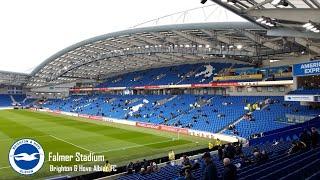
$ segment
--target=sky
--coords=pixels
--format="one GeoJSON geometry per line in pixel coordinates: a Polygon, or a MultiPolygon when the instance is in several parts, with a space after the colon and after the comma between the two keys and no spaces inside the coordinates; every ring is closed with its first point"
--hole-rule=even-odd
{"type": "MultiPolygon", "coordinates": [[[[1,0],[0,5],[0,70],[29,73],[38,65],[46,59],[57,52],[71,45],[86,39],[96,36],[130,28],[137,24],[164,16],[170,14],[208,5],[213,4],[210,0],[203,6],[199,0],[103,0],[1,0]]],[[[218,17],[214,13],[221,15],[220,19],[216,18],[211,21],[223,21],[227,19],[230,21],[241,21],[242,19],[218,6],[210,6],[210,7],[190,12],[186,17],[191,21],[199,21],[203,21],[208,17],[218,17]]],[[[169,20],[165,18],[163,21],[178,22],[179,18],[181,14],[177,14],[176,20],[169,20]]],[[[211,19],[207,18],[208,22],[211,19]]]]}

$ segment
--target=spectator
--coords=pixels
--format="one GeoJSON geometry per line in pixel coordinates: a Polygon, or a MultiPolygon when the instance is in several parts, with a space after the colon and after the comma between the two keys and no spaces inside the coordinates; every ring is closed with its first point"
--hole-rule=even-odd
{"type": "Polygon", "coordinates": [[[319,144],[319,134],[316,128],[314,127],[312,127],[311,130],[311,146],[314,148],[318,146],[319,144]]]}
{"type": "Polygon", "coordinates": [[[230,143],[225,147],[225,157],[232,159],[235,157],[236,150],[234,146],[230,143]]]}
{"type": "Polygon", "coordinates": [[[182,170],[180,172],[182,175],[184,173],[186,169],[190,169],[191,167],[191,163],[189,159],[186,155],[183,155],[182,159],[183,157],[182,164],[182,170]]]}
{"type": "Polygon", "coordinates": [[[168,157],[170,161],[176,160],[175,159],[175,154],[173,150],[172,150],[168,153],[168,157]]]}
{"type": "Polygon", "coordinates": [[[255,146],[253,150],[253,154],[255,152],[260,152],[259,148],[256,146],[255,146]]]}
{"type": "Polygon", "coordinates": [[[266,151],[264,150],[262,151],[261,152],[261,161],[264,162],[268,161],[269,159],[269,157],[266,151]]]}
{"type": "Polygon", "coordinates": [[[311,143],[311,137],[306,129],[303,129],[305,130],[301,133],[299,138],[301,142],[305,143],[307,147],[310,147],[311,143]]]}
{"type": "Polygon", "coordinates": [[[205,165],[205,170],[203,178],[205,180],[217,180],[218,178],[217,174],[217,170],[216,166],[212,160],[211,156],[209,152],[207,152],[201,157],[204,159],[206,166],[205,165]]]}
{"type": "Polygon", "coordinates": [[[138,160],[134,165],[134,169],[135,173],[136,173],[140,172],[141,168],[141,164],[138,160]]]}
{"type": "Polygon", "coordinates": [[[198,160],[195,160],[194,163],[190,169],[191,170],[199,169],[200,168],[200,164],[198,160]]]}
{"type": "Polygon", "coordinates": [[[250,165],[252,163],[250,159],[243,154],[241,154],[240,157],[240,161],[241,167],[244,167],[250,165]]]}
{"type": "Polygon", "coordinates": [[[143,167],[146,171],[148,165],[150,164],[148,162],[145,158],[143,161],[143,167]]]}
{"type": "Polygon", "coordinates": [[[243,154],[242,147],[242,143],[238,143],[235,147],[235,154],[238,156],[242,154],[243,154]]]}
{"type": "Polygon", "coordinates": [[[145,175],[147,173],[145,168],[141,168],[140,173],[142,174],[140,175],[145,175]]]}
{"type": "Polygon", "coordinates": [[[239,135],[239,132],[235,129],[234,128],[232,133],[235,135],[239,135]]]}
{"type": "Polygon", "coordinates": [[[185,180],[194,180],[195,179],[192,174],[190,169],[186,169],[185,172],[185,180]]]}
{"type": "Polygon", "coordinates": [[[130,162],[127,166],[127,172],[128,174],[132,174],[133,172],[133,165],[134,167],[133,162],[130,162]]]}
{"type": "Polygon", "coordinates": [[[156,162],[152,162],[151,164],[152,168],[152,172],[158,172],[159,170],[159,168],[156,162]]]}
{"type": "Polygon", "coordinates": [[[288,154],[293,154],[298,152],[304,149],[306,146],[303,142],[298,141],[294,141],[293,143],[292,141],[292,145],[288,152],[288,154]]]}
{"type": "Polygon", "coordinates": [[[224,166],[224,170],[223,177],[224,180],[236,180],[237,178],[237,169],[235,165],[231,163],[231,162],[229,158],[224,158],[223,162],[224,166]]]}
{"type": "Polygon", "coordinates": [[[223,150],[221,146],[219,146],[218,149],[218,154],[219,160],[222,160],[223,156],[223,150]]]}
{"type": "Polygon", "coordinates": [[[261,157],[261,153],[258,151],[257,151],[253,153],[254,158],[254,162],[257,164],[259,164],[263,162],[261,157]]]}

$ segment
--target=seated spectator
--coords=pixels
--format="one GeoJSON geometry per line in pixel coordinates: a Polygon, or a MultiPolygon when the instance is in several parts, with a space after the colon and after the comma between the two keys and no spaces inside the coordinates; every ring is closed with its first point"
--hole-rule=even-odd
{"type": "Polygon", "coordinates": [[[319,144],[319,134],[316,128],[314,127],[312,127],[311,130],[311,146],[314,148],[318,146],[319,144]]]}
{"type": "Polygon", "coordinates": [[[239,132],[235,129],[234,128],[232,133],[235,135],[239,135],[239,132]]]}
{"type": "Polygon", "coordinates": [[[256,152],[260,152],[259,148],[256,146],[255,146],[252,152],[255,153],[256,152]]]}
{"type": "Polygon", "coordinates": [[[235,165],[231,163],[230,159],[228,158],[224,158],[223,162],[224,166],[223,179],[226,180],[233,180],[237,179],[237,169],[235,165]]]}
{"type": "Polygon", "coordinates": [[[133,172],[133,165],[134,167],[133,162],[130,162],[127,166],[127,172],[128,174],[132,174],[133,172]]]}
{"type": "Polygon", "coordinates": [[[224,152],[223,154],[223,149],[220,145],[218,148],[218,154],[219,160],[223,160],[222,159],[224,155],[223,156],[224,152]]]}
{"type": "Polygon", "coordinates": [[[146,173],[147,174],[149,174],[153,172],[152,170],[154,169],[150,166],[147,166],[146,173]]]}
{"type": "Polygon", "coordinates": [[[242,147],[242,143],[237,143],[239,144],[235,146],[235,154],[238,156],[242,154],[243,154],[242,147]]]}
{"type": "Polygon", "coordinates": [[[241,154],[240,157],[240,161],[241,167],[244,167],[250,165],[252,163],[250,159],[246,156],[243,154],[241,154]]]}
{"type": "Polygon", "coordinates": [[[232,124],[228,126],[228,130],[233,130],[235,127],[236,126],[232,124]]]}
{"type": "Polygon", "coordinates": [[[186,155],[183,155],[182,160],[182,169],[180,173],[184,173],[186,169],[190,169],[192,165],[191,164],[190,160],[189,159],[186,155]]]}
{"type": "Polygon", "coordinates": [[[298,152],[304,149],[306,146],[303,142],[299,141],[295,141],[291,143],[293,144],[292,145],[288,152],[288,154],[293,154],[298,152]]]}
{"type": "Polygon", "coordinates": [[[269,159],[269,157],[266,151],[264,150],[262,151],[261,152],[261,161],[264,162],[268,161],[269,159]]]}
{"type": "Polygon", "coordinates": [[[258,164],[262,163],[261,153],[256,151],[256,152],[253,153],[254,161],[254,163],[258,164]]]}
{"type": "Polygon", "coordinates": [[[141,164],[138,160],[134,165],[134,169],[135,173],[139,173],[141,169],[141,164]]]}
{"type": "Polygon", "coordinates": [[[159,170],[159,168],[156,162],[151,162],[150,165],[152,169],[152,172],[158,172],[159,170]]]}
{"type": "Polygon", "coordinates": [[[199,169],[200,168],[200,164],[198,160],[195,160],[191,168],[189,169],[192,170],[199,169]]]}
{"type": "Polygon", "coordinates": [[[186,169],[185,172],[185,180],[195,180],[194,176],[192,174],[190,169],[186,169]]]}
{"type": "Polygon", "coordinates": [[[217,173],[217,169],[216,166],[212,160],[211,156],[209,152],[206,152],[202,157],[204,160],[206,165],[205,168],[204,174],[202,179],[205,180],[214,180],[218,179],[217,173]]]}
{"type": "Polygon", "coordinates": [[[227,158],[233,159],[235,156],[236,150],[234,146],[230,143],[229,144],[225,146],[225,148],[224,157],[227,158]]]}
{"type": "Polygon", "coordinates": [[[277,141],[273,141],[272,146],[275,146],[279,144],[279,142],[277,141]]]}
{"type": "Polygon", "coordinates": [[[142,175],[148,174],[147,173],[145,168],[141,168],[140,172],[141,174],[142,175]]]}
{"type": "Polygon", "coordinates": [[[146,171],[148,164],[149,166],[149,162],[145,159],[144,158],[142,165],[143,163],[143,167],[146,171]]]}
{"type": "Polygon", "coordinates": [[[311,137],[306,129],[304,129],[304,131],[300,134],[299,139],[301,142],[305,143],[307,147],[310,147],[311,143],[311,137]]]}

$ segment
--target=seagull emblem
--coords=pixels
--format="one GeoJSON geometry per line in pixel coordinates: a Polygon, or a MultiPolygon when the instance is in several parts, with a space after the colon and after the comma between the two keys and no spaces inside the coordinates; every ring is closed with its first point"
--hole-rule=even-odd
{"type": "Polygon", "coordinates": [[[38,159],[36,156],[37,155],[40,153],[35,153],[28,155],[30,154],[24,153],[19,153],[21,154],[14,155],[15,160],[19,161],[23,160],[21,161],[32,161],[38,159]]]}

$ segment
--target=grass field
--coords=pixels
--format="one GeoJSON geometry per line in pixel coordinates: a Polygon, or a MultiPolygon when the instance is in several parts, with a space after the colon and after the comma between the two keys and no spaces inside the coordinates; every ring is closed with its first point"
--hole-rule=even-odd
{"type": "MultiPolygon", "coordinates": [[[[30,111],[26,110],[1,110],[0,116],[0,179],[41,179],[47,177],[58,175],[65,175],[66,173],[49,172],[49,165],[72,165],[81,163],[73,161],[69,162],[48,162],[48,152],[70,155],[79,152],[85,154],[92,153],[104,155],[107,160],[112,164],[123,165],[130,161],[140,160],[144,158],[148,159],[167,155],[169,150],[173,149],[177,153],[207,147],[208,140],[190,136],[180,135],[178,141],[177,134],[173,133],[162,132],[157,130],[142,128],[90,120],[74,117],[70,117],[30,111]],[[20,175],[11,168],[8,161],[8,156],[9,150],[13,143],[21,138],[30,138],[35,140],[41,144],[45,152],[45,164],[38,172],[31,176],[24,176],[20,175]]],[[[94,163],[87,162],[89,165],[94,163]]]]}

